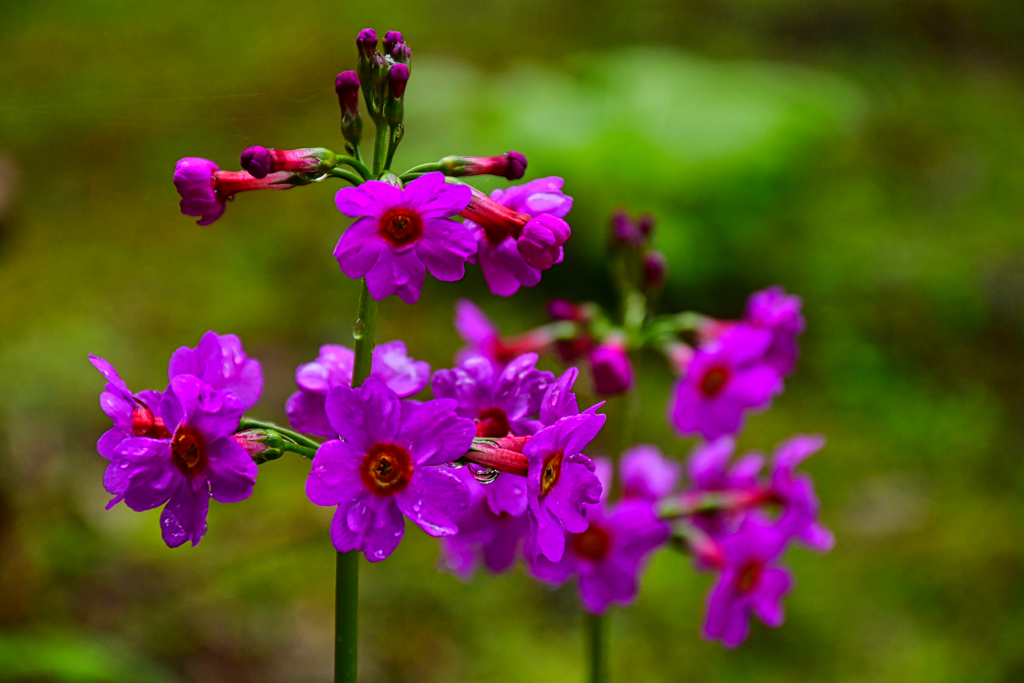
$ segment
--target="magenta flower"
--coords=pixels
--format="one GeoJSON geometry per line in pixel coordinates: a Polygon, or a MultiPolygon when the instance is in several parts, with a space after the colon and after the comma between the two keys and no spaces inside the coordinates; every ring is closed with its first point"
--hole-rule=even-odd
{"type": "MultiPolygon", "coordinates": [[[[695,492],[745,491],[753,492],[758,486],[757,476],[764,464],[764,457],[758,453],[746,454],[733,464],[731,463],[736,441],[730,437],[721,437],[712,442],[698,445],[688,458],[687,469],[695,492]]],[[[692,520],[695,525],[717,539],[735,531],[748,513],[742,509],[714,512],[705,512],[694,515],[692,520]]]]}
{"type": "Polygon", "coordinates": [[[165,424],[174,426],[173,434],[155,437],[134,437],[124,440],[113,452],[104,480],[107,490],[115,496],[108,508],[123,500],[128,507],[137,511],[148,510],[166,504],[161,515],[162,538],[169,547],[177,547],[189,539],[195,546],[205,533],[210,498],[225,503],[238,502],[251,496],[257,472],[256,464],[232,436],[245,409],[242,400],[232,391],[218,390],[193,375],[179,375],[174,377],[158,411],[165,424]]]}
{"type": "Polygon", "coordinates": [[[182,347],[176,350],[170,359],[168,375],[170,379],[182,374],[194,375],[215,389],[231,391],[239,398],[244,409],[249,409],[258,401],[262,388],[262,375],[259,362],[246,356],[240,340],[236,335],[220,335],[210,330],[201,339],[200,343],[196,348],[182,347]]]}
{"type": "Polygon", "coordinates": [[[577,368],[571,366],[549,386],[542,399],[539,411],[539,416],[541,423],[547,426],[553,425],[563,417],[575,416],[580,414],[575,394],[571,390],[578,376],[579,372],[577,368]]]}
{"type": "Polygon", "coordinates": [[[806,324],[801,312],[802,302],[799,296],[787,295],[781,287],[773,286],[753,294],[748,300],[745,319],[752,325],[770,330],[772,334],[771,343],[765,354],[764,362],[770,365],[783,375],[790,373],[795,366],[799,353],[797,339],[805,330],[806,324]]]}
{"type": "Polygon", "coordinates": [[[501,334],[496,326],[478,306],[468,299],[459,299],[455,305],[455,313],[453,323],[456,331],[466,344],[456,355],[456,362],[460,362],[473,355],[482,355],[499,367],[505,364],[498,359],[498,351],[501,345],[501,334]]]}
{"type": "Polygon", "coordinates": [[[785,547],[785,538],[777,530],[758,521],[752,516],[748,516],[738,531],[721,541],[726,565],[708,596],[706,616],[702,631],[702,638],[721,641],[726,647],[735,648],[748,637],[750,614],[755,615],[769,627],[778,627],[785,621],[781,599],[792,589],[793,579],[789,572],[775,564],[785,547]]]}
{"type": "Polygon", "coordinates": [[[795,469],[801,462],[824,446],[825,438],[819,435],[797,435],[784,442],[776,449],[772,466],[771,485],[772,493],[783,504],[783,512],[778,524],[779,528],[792,535],[808,547],[819,552],[827,552],[834,547],[835,541],[833,533],[819,521],[820,505],[812,480],[808,475],[795,473],[795,469]]]}
{"type": "Polygon", "coordinates": [[[471,445],[475,429],[472,421],[456,416],[454,400],[437,399],[419,404],[402,400],[380,380],[370,376],[358,390],[339,385],[330,390],[325,407],[331,427],[342,438],[326,442],[318,448],[305,488],[313,504],[337,507],[330,531],[333,544],[339,552],[363,551],[369,561],[380,561],[392,554],[404,534],[403,514],[432,536],[450,536],[459,532],[454,518],[471,504],[468,487],[456,475],[433,466],[461,458],[471,445]]]}
{"type": "MultiPolygon", "coordinates": [[[[296,430],[322,437],[333,437],[338,436],[329,423],[325,409],[328,392],[336,386],[351,387],[354,364],[354,352],[346,347],[335,345],[323,345],[316,361],[302,365],[296,370],[295,378],[300,390],[289,397],[285,407],[291,426],[296,430]]],[[[425,387],[430,376],[430,366],[425,362],[415,360],[408,356],[403,341],[392,341],[374,348],[370,375],[380,380],[401,398],[406,398],[417,393],[425,387]]]]}
{"type": "Polygon", "coordinates": [[[744,413],[749,410],[767,407],[773,397],[784,389],[778,370],[764,362],[763,357],[771,342],[771,332],[739,323],[720,339],[697,350],[689,364],[686,374],[676,385],[674,398],[669,409],[670,420],[684,436],[699,434],[710,440],[737,432],[742,424],[744,413]]]}
{"type": "Polygon", "coordinates": [[[199,158],[183,158],[176,163],[174,175],[174,184],[181,197],[180,208],[182,214],[201,217],[197,224],[203,226],[211,224],[220,218],[226,207],[226,201],[239,192],[263,189],[288,189],[293,186],[287,182],[293,175],[287,172],[273,173],[261,178],[256,178],[246,172],[223,172],[211,161],[199,158]]]}
{"type": "Polygon", "coordinates": [[[640,444],[631,447],[623,452],[619,467],[622,484],[622,499],[640,498],[651,501],[655,501],[668,495],[674,490],[679,481],[682,468],[679,463],[664,457],[658,447],[650,444],[640,444]]]}
{"type": "Polygon", "coordinates": [[[463,214],[477,242],[475,261],[479,263],[489,287],[493,293],[504,296],[512,295],[522,286],[534,286],[541,280],[541,271],[549,268],[562,260],[562,246],[569,238],[571,231],[564,218],[572,207],[572,198],[560,192],[564,181],[557,177],[548,177],[503,190],[495,189],[489,198],[477,192],[463,214]]]}
{"type": "Polygon", "coordinates": [[[443,174],[436,172],[426,174],[408,183],[403,190],[385,182],[372,180],[355,187],[342,188],[336,195],[337,208],[344,214],[358,219],[344,232],[337,245],[334,254],[344,274],[353,279],[365,278],[371,295],[378,301],[394,293],[406,303],[418,301],[427,269],[440,281],[455,281],[463,278],[465,261],[475,250],[475,239],[465,228],[449,218],[460,213],[469,202],[471,192],[469,186],[446,184],[443,174]]]}
{"type": "Polygon", "coordinates": [[[460,531],[455,535],[440,540],[444,563],[451,571],[464,580],[471,577],[481,562],[491,573],[500,574],[512,567],[523,541],[529,534],[529,519],[524,510],[518,516],[505,512],[495,512],[488,502],[487,490],[501,482],[521,487],[525,494],[526,478],[506,473],[501,474],[494,482],[482,486],[469,473],[465,467],[456,472],[471,490],[472,502],[468,509],[455,519],[460,531]]]}
{"type": "Polygon", "coordinates": [[[596,393],[603,396],[608,396],[626,392],[632,389],[634,380],[633,369],[623,340],[617,339],[609,339],[592,349],[589,355],[590,368],[596,393]]]}
{"type": "Polygon", "coordinates": [[[601,483],[594,471],[594,463],[581,452],[599,432],[607,418],[589,411],[579,415],[565,417],[535,434],[522,450],[529,460],[527,487],[529,502],[530,536],[534,558],[542,554],[554,563],[562,558],[565,545],[565,532],[581,533],[587,529],[586,505],[599,502],[602,489],[601,483]]]}
{"type": "Polygon", "coordinates": [[[651,553],[665,543],[671,534],[668,524],[659,520],[651,501],[637,500],[624,500],[606,511],[603,505],[592,505],[587,508],[587,521],[589,525],[583,533],[567,534],[565,551],[560,561],[554,562],[539,554],[529,565],[530,574],[556,587],[575,575],[583,607],[592,614],[604,614],[611,603],[627,606],[634,602],[639,592],[639,577],[651,553]]]}
{"type": "Polygon", "coordinates": [[[100,404],[103,411],[111,418],[113,425],[98,441],[97,450],[104,458],[109,459],[115,455],[117,447],[125,440],[137,436],[144,436],[154,438],[165,438],[171,436],[161,416],[154,409],[159,410],[163,397],[159,392],[145,391],[135,395],[130,391],[111,364],[101,358],[89,355],[90,361],[107,381],[104,392],[100,395],[100,404]]]}

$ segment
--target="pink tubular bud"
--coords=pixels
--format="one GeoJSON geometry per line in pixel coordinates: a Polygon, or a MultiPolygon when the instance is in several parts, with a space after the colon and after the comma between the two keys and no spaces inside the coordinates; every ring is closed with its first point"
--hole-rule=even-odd
{"type": "Polygon", "coordinates": [[[643,266],[643,276],[644,286],[649,289],[656,290],[663,288],[666,282],[667,274],[667,264],[665,256],[660,252],[651,250],[644,255],[643,266]]]}
{"type": "Polygon", "coordinates": [[[256,178],[247,172],[232,172],[218,171],[213,174],[213,189],[219,199],[224,200],[228,199],[239,192],[268,189],[289,189],[294,186],[287,182],[292,176],[291,172],[283,171],[269,174],[263,178],[256,178]]]}
{"type": "Polygon", "coordinates": [[[545,213],[530,220],[524,227],[517,241],[517,249],[528,265],[541,270],[546,270],[562,260],[562,247],[571,235],[571,230],[568,224],[564,219],[545,213]]]}
{"type": "Polygon", "coordinates": [[[523,177],[528,164],[527,159],[520,152],[510,151],[503,154],[490,157],[464,157],[454,156],[446,157],[440,161],[446,175],[457,176],[490,175],[501,176],[509,180],[517,180],[523,177]]]}
{"type": "Polygon", "coordinates": [[[255,178],[260,179],[265,178],[268,174],[281,171],[304,172],[314,172],[320,170],[326,170],[334,165],[334,154],[323,148],[311,148],[295,150],[278,150],[256,146],[246,149],[241,156],[241,166],[255,178]]]}
{"type": "Polygon", "coordinates": [[[390,90],[390,96],[396,99],[400,99],[404,96],[404,92],[409,78],[409,68],[404,64],[394,64],[390,69],[388,73],[388,78],[390,90]]]}
{"type": "Polygon", "coordinates": [[[253,146],[244,150],[240,157],[240,162],[243,169],[247,171],[256,178],[263,178],[271,172],[273,163],[272,158],[272,152],[274,151],[261,146],[253,146]]]}
{"type": "Polygon", "coordinates": [[[366,28],[361,30],[357,37],[356,43],[361,55],[367,59],[371,57],[376,49],[378,39],[375,31],[371,28],[366,28]]]}
{"type": "Polygon", "coordinates": [[[528,473],[529,465],[528,457],[519,452],[504,449],[500,446],[484,441],[474,441],[473,449],[463,456],[466,460],[500,471],[525,477],[528,473]]]}
{"type": "Polygon", "coordinates": [[[259,430],[246,430],[232,435],[231,437],[255,460],[260,460],[260,455],[268,450],[268,446],[258,439],[266,438],[266,432],[259,430]]]}
{"type": "Polygon", "coordinates": [[[403,42],[403,38],[401,33],[397,31],[392,31],[390,30],[386,32],[383,43],[385,54],[391,55],[396,45],[403,42]]]}
{"type": "Polygon", "coordinates": [[[355,71],[346,71],[339,74],[336,78],[335,89],[339,99],[339,104],[343,115],[358,116],[358,93],[360,85],[359,78],[355,71]]]}
{"type": "Polygon", "coordinates": [[[634,379],[632,366],[623,341],[619,339],[610,339],[599,345],[590,352],[589,361],[596,393],[603,396],[613,395],[626,392],[632,389],[634,379]]]}
{"type": "Polygon", "coordinates": [[[499,243],[508,235],[518,239],[524,227],[531,219],[531,215],[513,211],[473,187],[470,203],[459,215],[472,221],[482,227],[493,242],[499,243]]]}

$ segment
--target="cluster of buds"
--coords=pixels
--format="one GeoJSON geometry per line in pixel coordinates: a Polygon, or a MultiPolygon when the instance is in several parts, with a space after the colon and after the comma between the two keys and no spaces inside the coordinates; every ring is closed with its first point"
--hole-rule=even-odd
{"type": "Polygon", "coordinates": [[[393,157],[394,151],[403,136],[404,96],[407,84],[411,74],[411,50],[398,31],[387,31],[383,43],[383,52],[377,49],[378,39],[376,32],[370,27],[359,32],[356,41],[359,54],[356,71],[343,72],[336,77],[335,87],[341,109],[342,131],[348,144],[349,153],[360,158],[359,148],[362,126],[358,104],[358,89],[362,87],[365,104],[368,112],[378,129],[388,128],[387,147],[388,160],[393,157]]]}
{"type": "Polygon", "coordinates": [[[639,290],[649,293],[656,293],[664,287],[667,279],[667,263],[664,255],[650,246],[655,226],[654,217],[649,213],[641,215],[634,220],[627,211],[619,209],[613,213],[610,222],[610,240],[614,270],[620,289],[624,292],[639,290]]]}

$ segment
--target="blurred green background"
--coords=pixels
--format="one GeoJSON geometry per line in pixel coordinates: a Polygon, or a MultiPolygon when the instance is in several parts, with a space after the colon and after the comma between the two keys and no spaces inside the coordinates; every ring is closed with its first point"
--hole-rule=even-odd
{"type": "MultiPolygon", "coordinates": [[[[663,306],[737,317],[750,290],[777,283],[803,296],[809,325],[800,369],[771,410],[750,420],[740,444],[767,450],[794,431],[827,433],[830,445],[808,463],[839,545],[831,554],[789,553],[799,579],[783,629],[755,628],[748,644],[731,653],[698,637],[708,576],[694,574],[686,557],[665,551],[653,563],[636,606],[612,613],[614,681],[1018,681],[1024,679],[1024,472],[1021,462],[1024,310],[1024,5],[997,0],[631,0],[554,0],[352,3],[42,0],[0,3],[0,681],[326,681],[331,669],[334,553],[326,536],[330,513],[307,502],[301,489],[309,463],[289,457],[264,466],[252,499],[211,509],[209,533],[198,547],[167,550],[158,538],[158,512],[104,511],[103,466],[93,444],[109,423],[96,404],[103,381],[86,361],[90,351],[113,361],[132,388],[163,388],[168,354],[210,329],[239,334],[266,371],[265,393],[253,415],[281,421],[295,366],[314,358],[321,343],[349,342],[358,284],[343,278],[330,252],[345,224],[331,202],[337,183],[240,196],[217,224],[203,229],[179,214],[170,174],[181,156],[203,156],[231,170],[247,145],[342,148],[332,78],[355,64],[354,35],[363,26],[403,30],[415,53],[399,169],[448,154],[492,154],[515,148],[530,158],[529,179],[558,173],[576,200],[566,261],[546,274],[541,285],[504,301],[488,295],[477,267],[456,285],[428,281],[419,305],[383,302],[378,341],[405,338],[412,354],[442,368],[459,345],[449,322],[454,299],[471,296],[511,334],[544,321],[543,303],[552,296],[613,302],[603,263],[607,214],[618,206],[655,213],[672,274],[663,306]]],[[[361,668],[364,681],[582,681],[583,640],[574,588],[550,591],[516,573],[464,583],[436,570],[437,544],[413,527],[390,561],[362,568],[361,668]]],[[[691,449],[663,420],[670,375],[658,358],[643,359],[641,435],[679,458],[691,449]]],[[[610,426],[593,454],[614,449],[619,403],[609,403],[610,426]]]]}

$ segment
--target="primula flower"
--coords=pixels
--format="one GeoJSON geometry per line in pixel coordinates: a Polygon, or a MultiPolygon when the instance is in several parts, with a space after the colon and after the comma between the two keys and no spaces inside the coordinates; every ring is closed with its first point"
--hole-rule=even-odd
{"type": "MultiPolygon", "coordinates": [[[[594,614],[603,614],[611,603],[627,606],[636,600],[639,590],[639,576],[649,555],[667,541],[670,535],[670,526],[658,518],[652,500],[638,499],[624,500],[609,508],[604,501],[587,509],[588,528],[581,533],[567,534],[565,552],[560,561],[552,562],[541,555],[529,564],[530,573],[535,577],[552,585],[559,585],[576,575],[581,599],[585,610],[594,614]]],[[[611,465],[606,461],[598,461],[597,474],[608,473],[601,477],[605,492],[611,487],[611,465]]],[[[670,473],[665,481],[655,483],[656,488],[671,487],[675,477],[670,473]]]]}
{"type": "MultiPolygon", "coordinates": [[[[337,345],[323,345],[316,361],[302,365],[296,370],[295,379],[300,390],[290,396],[286,404],[286,413],[293,428],[300,431],[322,437],[333,437],[338,436],[329,423],[325,409],[328,392],[336,386],[351,387],[354,364],[354,352],[349,348],[337,345]]],[[[408,356],[403,341],[394,341],[374,347],[370,375],[380,380],[401,398],[412,396],[424,388],[430,378],[430,367],[428,363],[415,360],[408,356]]]]}
{"type": "Polygon", "coordinates": [[[801,462],[824,446],[825,438],[817,435],[797,435],[782,443],[775,451],[772,467],[771,480],[771,492],[783,504],[783,511],[778,524],[779,528],[791,534],[808,547],[819,552],[827,552],[834,547],[835,541],[833,533],[819,521],[820,505],[812,480],[807,474],[796,474],[795,469],[801,462]]]}
{"type": "Polygon", "coordinates": [[[159,392],[145,391],[136,395],[132,393],[111,364],[101,358],[89,355],[90,361],[107,381],[104,392],[100,395],[100,406],[113,422],[113,426],[98,441],[97,450],[105,458],[109,459],[116,454],[116,449],[124,440],[137,436],[156,438],[169,437],[170,433],[163,420],[153,409],[160,407],[163,397],[159,392]]]}
{"type": "Polygon", "coordinates": [[[128,507],[137,511],[148,510],[166,504],[161,515],[161,528],[164,541],[169,547],[177,547],[189,539],[196,546],[205,532],[210,497],[222,503],[239,502],[251,495],[258,469],[253,460],[232,436],[245,409],[243,402],[233,391],[218,390],[193,375],[182,374],[173,378],[168,391],[157,410],[163,421],[174,432],[158,437],[133,437],[125,440],[116,448],[106,472],[104,483],[108,491],[115,495],[108,508],[123,500],[128,507]]]}
{"type": "Polygon", "coordinates": [[[790,373],[794,368],[799,355],[797,337],[805,332],[806,324],[801,312],[802,300],[798,296],[786,294],[782,287],[774,286],[753,294],[748,300],[745,317],[746,321],[752,325],[770,330],[772,334],[771,344],[765,353],[764,362],[772,366],[783,375],[790,373]]]}
{"type": "Polygon", "coordinates": [[[447,184],[442,173],[435,172],[423,175],[400,189],[386,182],[372,180],[355,187],[342,188],[336,195],[337,208],[344,214],[358,219],[344,232],[337,245],[334,254],[344,274],[353,279],[365,278],[370,293],[376,301],[394,293],[406,303],[415,303],[419,298],[427,269],[440,281],[455,281],[463,278],[465,261],[476,249],[474,238],[464,227],[449,219],[464,209],[469,202],[471,192],[468,186],[447,184]]]}
{"type": "Polygon", "coordinates": [[[781,600],[793,587],[792,574],[775,564],[785,547],[785,537],[777,530],[757,520],[752,516],[748,516],[738,531],[722,540],[722,545],[726,566],[708,596],[706,616],[701,635],[707,640],[719,640],[727,647],[734,648],[748,638],[750,614],[754,614],[769,627],[780,627],[785,618],[781,600]]]}
{"type": "MultiPolygon", "coordinates": [[[[731,437],[721,437],[712,442],[698,445],[691,454],[687,463],[687,470],[695,492],[747,491],[754,492],[758,485],[757,477],[764,463],[764,457],[758,453],[748,453],[731,465],[731,461],[736,441],[731,437]]],[[[693,524],[718,539],[735,530],[746,516],[744,509],[726,511],[697,513],[692,519],[693,524]]]]}
{"type": "Polygon", "coordinates": [[[493,293],[504,296],[511,296],[522,286],[534,286],[541,280],[541,271],[549,268],[563,259],[562,246],[572,233],[564,218],[572,206],[572,198],[560,192],[564,181],[557,177],[548,177],[506,189],[495,189],[489,199],[478,192],[469,205],[462,213],[477,243],[474,260],[479,263],[489,287],[493,293]]]}
{"type": "Polygon", "coordinates": [[[622,498],[627,499],[638,498],[655,501],[668,495],[674,490],[679,481],[682,467],[679,463],[664,457],[658,447],[650,444],[640,444],[631,447],[623,452],[620,463],[620,474],[622,482],[622,498]]]}
{"type": "Polygon", "coordinates": [[[588,359],[596,393],[603,396],[608,396],[630,391],[633,387],[634,377],[632,365],[627,352],[624,341],[620,339],[608,339],[591,350],[588,359]]]}
{"type": "Polygon", "coordinates": [[[575,394],[571,390],[578,376],[579,372],[577,368],[571,366],[549,386],[541,402],[539,413],[539,418],[542,424],[549,426],[553,425],[563,417],[580,415],[575,394]]]}
{"type": "Polygon", "coordinates": [[[256,178],[247,172],[230,172],[220,171],[217,165],[211,161],[199,158],[183,158],[176,163],[174,175],[174,184],[181,197],[180,208],[182,214],[201,217],[197,224],[203,226],[211,224],[220,218],[226,208],[226,202],[239,192],[264,189],[290,189],[293,185],[287,181],[293,177],[291,173],[283,171],[269,174],[262,178],[256,178]]]}
{"type": "Polygon", "coordinates": [[[209,330],[201,339],[197,348],[181,347],[174,352],[170,360],[168,374],[170,379],[182,374],[194,375],[213,388],[231,391],[239,398],[244,409],[249,409],[258,401],[262,387],[262,375],[259,362],[246,356],[240,340],[236,335],[221,335],[209,330]]]}
{"type": "Polygon", "coordinates": [[[459,299],[455,306],[454,326],[458,334],[467,344],[456,353],[456,362],[460,363],[471,356],[478,355],[486,357],[497,367],[501,368],[514,359],[526,353],[535,353],[551,345],[554,341],[551,331],[542,327],[512,338],[503,338],[498,329],[482,310],[469,300],[459,299]]]}
{"type": "Polygon", "coordinates": [[[533,558],[542,555],[554,563],[562,558],[565,546],[565,532],[581,533],[587,529],[586,504],[598,503],[602,489],[601,483],[594,471],[594,463],[581,452],[599,432],[605,421],[605,417],[588,411],[580,415],[565,417],[535,434],[525,446],[522,453],[528,457],[529,465],[527,481],[529,502],[530,530],[533,558]]]}
{"type": "Polygon", "coordinates": [[[312,503],[323,506],[338,506],[331,527],[331,539],[338,552],[362,551],[370,562],[387,558],[400,543],[404,530],[403,514],[432,536],[451,536],[459,531],[453,519],[470,505],[469,488],[456,475],[433,466],[460,458],[471,446],[475,428],[471,421],[455,415],[455,400],[437,399],[418,404],[402,400],[380,380],[370,376],[359,389],[336,385],[327,396],[326,411],[332,429],[342,438],[322,443],[315,456],[305,489],[312,503]]]}
{"type": "Polygon", "coordinates": [[[455,519],[460,531],[455,535],[440,540],[444,563],[451,571],[464,580],[471,577],[480,562],[492,573],[499,574],[511,568],[524,538],[529,534],[529,519],[525,512],[515,516],[507,512],[495,512],[488,502],[487,490],[500,482],[508,482],[512,485],[521,487],[525,494],[526,478],[504,473],[490,484],[482,485],[475,480],[465,467],[456,472],[471,490],[472,502],[468,509],[455,519]]]}
{"type": "Polygon", "coordinates": [[[771,342],[771,331],[738,324],[720,339],[697,350],[689,364],[685,376],[677,384],[669,411],[670,420],[684,436],[699,434],[710,440],[737,432],[742,424],[744,411],[767,407],[773,397],[784,389],[778,370],[763,361],[764,354],[771,342]]]}

